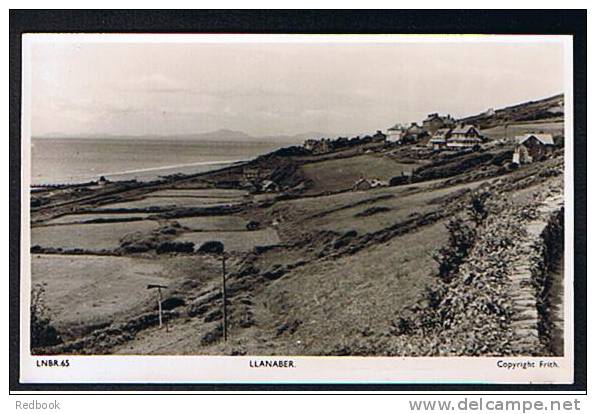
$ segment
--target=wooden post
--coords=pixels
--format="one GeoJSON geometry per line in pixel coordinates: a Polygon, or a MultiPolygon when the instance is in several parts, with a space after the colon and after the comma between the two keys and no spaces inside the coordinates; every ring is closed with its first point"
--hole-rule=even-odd
{"type": "MultiPolygon", "coordinates": [[[[162,310],[162,293],[161,289],[163,288],[163,289],[167,288],[167,286],[154,284],[149,284],[146,289],[157,289],[158,314],[159,322],[159,328],[161,329],[163,325],[162,310]]],[[[167,322],[166,325],[166,330],[168,329],[167,326],[167,322]]]]}
{"type": "Polygon", "coordinates": [[[159,321],[159,327],[161,330],[162,326],[162,306],[161,304],[162,300],[161,287],[158,287],[158,298],[157,296],[158,303],[159,321]]]}
{"type": "Polygon", "coordinates": [[[223,333],[224,341],[227,341],[227,303],[226,280],[226,258],[225,251],[222,255],[222,287],[223,309],[223,318],[222,322],[223,326],[223,333]]]}

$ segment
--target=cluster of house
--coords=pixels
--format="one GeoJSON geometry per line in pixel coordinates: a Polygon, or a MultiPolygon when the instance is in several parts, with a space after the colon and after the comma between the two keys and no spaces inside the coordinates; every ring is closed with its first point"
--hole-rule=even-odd
{"type": "Polygon", "coordinates": [[[472,148],[484,142],[485,139],[477,126],[469,124],[457,124],[456,120],[448,114],[444,116],[431,112],[423,122],[421,126],[414,122],[408,128],[398,124],[387,130],[387,139],[392,142],[404,143],[417,142],[421,139],[426,137],[430,137],[427,143],[427,147],[436,150],[460,150],[472,148]]]}
{"type": "MultiPolygon", "coordinates": [[[[349,146],[367,143],[382,143],[386,142],[402,144],[407,143],[417,143],[424,142],[426,148],[439,151],[446,150],[454,151],[476,149],[482,144],[486,145],[487,140],[477,125],[459,123],[450,115],[441,115],[437,113],[430,113],[420,126],[416,121],[407,126],[397,124],[387,129],[386,133],[377,130],[375,134],[348,138],[338,138],[334,140],[325,138],[317,139],[309,139],[304,142],[304,147],[314,154],[323,154],[349,146]]],[[[519,164],[528,163],[550,153],[554,147],[553,137],[549,134],[537,133],[516,137],[516,147],[513,162],[519,164]]],[[[494,113],[494,109],[488,109],[487,114],[494,113]]]]}

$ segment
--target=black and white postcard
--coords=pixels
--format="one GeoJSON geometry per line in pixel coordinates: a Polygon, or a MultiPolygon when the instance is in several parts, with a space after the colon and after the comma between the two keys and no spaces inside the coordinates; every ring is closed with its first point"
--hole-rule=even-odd
{"type": "Polygon", "coordinates": [[[80,34],[26,33],[22,38],[20,381],[24,383],[343,384],[457,383],[496,384],[570,384],[574,378],[574,327],[573,36],[562,35],[80,34]]]}

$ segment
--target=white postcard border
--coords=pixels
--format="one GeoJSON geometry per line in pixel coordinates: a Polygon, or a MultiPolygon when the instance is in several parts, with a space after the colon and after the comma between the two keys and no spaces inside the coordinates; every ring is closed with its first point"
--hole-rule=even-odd
{"type": "Polygon", "coordinates": [[[22,91],[21,203],[20,356],[20,381],[24,383],[127,383],[162,384],[173,383],[190,384],[213,383],[238,384],[317,384],[555,384],[573,384],[574,363],[573,286],[574,243],[573,226],[574,209],[573,184],[573,36],[553,35],[349,35],[176,34],[24,34],[23,38],[22,57],[23,78],[22,91]],[[30,275],[30,166],[31,162],[30,139],[30,46],[36,42],[69,43],[74,41],[81,43],[111,42],[116,43],[154,42],[165,43],[247,43],[257,42],[276,43],[376,43],[399,42],[403,43],[468,42],[508,43],[549,42],[564,44],[565,54],[565,201],[565,292],[564,357],[549,358],[519,357],[385,357],[223,356],[87,356],[78,355],[58,356],[34,356],[30,355],[29,310],[31,282],[30,275]],[[558,363],[558,368],[529,368],[509,369],[498,367],[501,362],[533,362],[538,366],[541,361],[558,363]],[[296,368],[251,368],[250,363],[257,360],[293,360],[296,368]],[[69,367],[38,367],[37,363],[42,360],[69,361],[69,367]]]}

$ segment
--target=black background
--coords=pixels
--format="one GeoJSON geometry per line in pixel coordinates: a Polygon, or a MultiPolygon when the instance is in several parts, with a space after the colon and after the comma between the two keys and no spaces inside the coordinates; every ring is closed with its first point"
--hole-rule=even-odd
{"type": "MultiPolygon", "coordinates": [[[[246,10],[84,10],[10,10],[10,114],[9,137],[10,162],[9,167],[10,193],[9,257],[10,269],[10,346],[9,391],[54,391],[57,395],[62,391],[94,392],[99,391],[141,391],[157,393],[161,391],[307,391],[320,392],[345,391],[405,391],[409,393],[462,391],[469,392],[500,391],[500,392],[547,391],[552,394],[574,391],[586,391],[586,149],[586,31],[587,17],[586,10],[389,10],[246,10]],[[575,203],[574,226],[575,253],[574,274],[574,347],[575,379],[573,384],[540,385],[536,384],[503,385],[437,384],[341,384],[269,384],[265,385],[249,384],[170,384],[166,385],[144,384],[23,384],[19,382],[20,266],[20,186],[21,34],[42,32],[113,33],[225,33],[376,34],[396,33],[427,34],[566,34],[574,36],[574,181],[575,203]]],[[[535,75],[539,76],[541,68],[537,67],[535,75]]]]}

